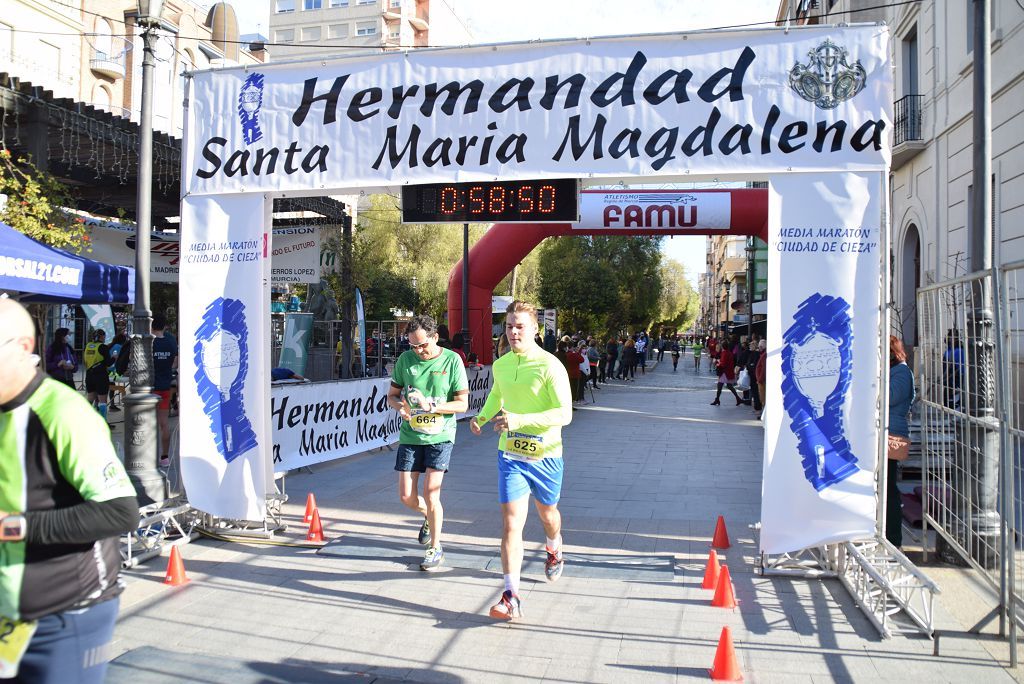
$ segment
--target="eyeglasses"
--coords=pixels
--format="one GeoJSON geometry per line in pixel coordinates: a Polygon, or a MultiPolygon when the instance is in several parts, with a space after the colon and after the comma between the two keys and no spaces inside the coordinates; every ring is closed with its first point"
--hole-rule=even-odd
{"type": "Polygon", "coordinates": [[[437,338],[436,334],[428,335],[426,342],[419,344],[412,344],[410,341],[410,346],[412,350],[417,351],[422,351],[427,349],[431,343],[433,339],[437,338]]]}

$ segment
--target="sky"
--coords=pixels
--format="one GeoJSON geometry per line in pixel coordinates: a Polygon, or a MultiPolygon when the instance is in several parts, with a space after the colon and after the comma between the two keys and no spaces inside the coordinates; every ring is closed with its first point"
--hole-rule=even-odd
{"type": "MultiPolygon", "coordinates": [[[[513,0],[433,0],[449,4],[472,32],[475,43],[487,43],[679,31],[723,27],[775,20],[780,0],[513,0]]],[[[705,270],[705,237],[677,237],[665,239],[663,250],[666,256],[684,264],[689,280],[695,283],[697,274],[705,270]]],[[[229,0],[236,10],[241,33],[268,33],[269,18],[273,0],[229,0]]]]}

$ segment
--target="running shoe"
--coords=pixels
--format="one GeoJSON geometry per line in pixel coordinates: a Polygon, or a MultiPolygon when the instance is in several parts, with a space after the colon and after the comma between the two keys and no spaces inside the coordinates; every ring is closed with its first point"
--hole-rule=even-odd
{"type": "Polygon", "coordinates": [[[424,558],[420,565],[422,571],[431,571],[436,569],[443,563],[444,557],[444,553],[441,547],[429,546],[426,551],[424,558]]]}
{"type": "Polygon", "coordinates": [[[489,613],[491,617],[496,619],[513,620],[522,618],[521,603],[519,597],[510,590],[505,590],[502,594],[498,603],[491,607],[489,613]]]}
{"type": "Polygon", "coordinates": [[[561,551],[555,553],[546,548],[547,555],[547,559],[545,563],[545,579],[549,582],[554,582],[558,580],[562,574],[564,566],[564,558],[561,551]]]}
{"type": "Polygon", "coordinates": [[[418,536],[418,542],[422,545],[428,545],[431,541],[431,537],[429,525],[429,521],[425,519],[419,531],[418,536]]]}

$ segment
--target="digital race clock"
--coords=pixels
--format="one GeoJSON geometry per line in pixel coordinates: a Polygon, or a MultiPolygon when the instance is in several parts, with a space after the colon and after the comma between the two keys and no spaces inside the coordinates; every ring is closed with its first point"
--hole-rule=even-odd
{"type": "Polygon", "coordinates": [[[469,183],[447,183],[406,186],[402,188],[402,221],[406,223],[531,222],[574,222],[579,220],[579,188],[577,179],[556,179],[552,180],[504,181],[469,183]]]}

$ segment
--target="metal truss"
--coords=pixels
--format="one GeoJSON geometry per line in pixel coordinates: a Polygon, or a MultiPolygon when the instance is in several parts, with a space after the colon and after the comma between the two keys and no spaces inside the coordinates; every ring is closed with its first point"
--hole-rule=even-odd
{"type": "Polygon", "coordinates": [[[934,596],[940,592],[939,587],[920,570],[899,550],[882,537],[843,543],[837,547],[839,579],[883,638],[889,638],[894,634],[921,633],[932,638],[934,631],[934,596]]]}
{"type": "Polygon", "coordinates": [[[140,509],[140,521],[137,529],[121,537],[120,550],[123,568],[131,568],[153,557],[160,555],[166,545],[178,545],[187,543],[195,538],[200,515],[182,498],[175,498],[140,509]]]}

